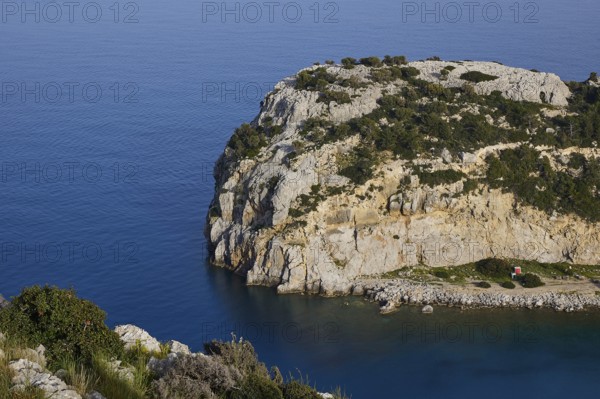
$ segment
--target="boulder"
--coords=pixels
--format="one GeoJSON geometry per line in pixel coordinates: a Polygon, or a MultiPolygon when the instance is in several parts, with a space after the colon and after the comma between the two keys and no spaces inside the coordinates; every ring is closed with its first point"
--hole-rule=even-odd
{"type": "Polygon", "coordinates": [[[41,365],[26,359],[20,359],[9,363],[9,367],[14,373],[12,380],[13,387],[10,390],[23,390],[28,386],[32,386],[37,388],[43,390],[48,398],[59,399],[81,399],[81,396],[75,391],[66,385],[65,382],[50,373],[45,371],[41,365]]]}
{"type": "Polygon", "coordinates": [[[430,305],[427,305],[422,308],[422,313],[426,314],[430,314],[433,313],[434,308],[430,305]]]}
{"type": "Polygon", "coordinates": [[[189,346],[182,343],[174,340],[171,340],[166,343],[169,348],[170,353],[174,353],[184,355],[190,355],[191,353],[189,346]]]}
{"type": "Polygon", "coordinates": [[[135,347],[139,344],[146,350],[150,352],[160,352],[161,350],[160,343],[146,331],[134,325],[120,325],[115,328],[115,332],[119,335],[120,339],[124,342],[126,349],[130,349],[135,347]]]}

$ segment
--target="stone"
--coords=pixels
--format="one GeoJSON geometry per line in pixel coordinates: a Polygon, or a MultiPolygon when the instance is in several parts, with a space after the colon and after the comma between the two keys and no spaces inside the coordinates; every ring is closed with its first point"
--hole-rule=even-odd
{"type": "Polygon", "coordinates": [[[26,359],[20,359],[9,363],[9,367],[14,373],[12,380],[13,387],[10,389],[18,390],[22,390],[29,385],[40,389],[44,391],[47,397],[59,399],[81,399],[81,397],[77,392],[70,388],[59,378],[45,371],[41,365],[26,359]]]}
{"type": "Polygon", "coordinates": [[[124,342],[126,349],[130,349],[135,347],[139,344],[146,350],[150,352],[160,352],[161,350],[160,343],[146,331],[134,325],[120,325],[115,328],[115,332],[119,335],[120,339],[124,342]]]}
{"type": "Polygon", "coordinates": [[[107,363],[108,368],[113,372],[120,378],[129,382],[133,382],[135,377],[134,378],[135,368],[132,366],[126,366],[122,364],[122,361],[118,360],[114,360],[107,363]]]}
{"type": "Polygon", "coordinates": [[[46,364],[46,359],[44,355],[45,349],[44,347],[40,345],[43,349],[38,351],[30,348],[16,349],[14,352],[14,357],[17,358],[26,359],[32,362],[40,365],[45,368],[46,364]]]}
{"type": "Polygon", "coordinates": [[[170,353],[174,353],[182,355],[189,355],[192,353],[188,345],[186,345],[180,342],[173,340],[171,340],[166,343],[169,348],[170,353]]]}
{"type": "Polygon", "coordinates": [[[453,162],[453,158],[451,153],[450,152],[447,148],[444,148],[442,151],[441,156],[444,162],[448,164],[452,163],[453,162]]]}
{"type": "Polygon", "coordinates": [[[0,310],[6,307],[11,303],[3,297],[1,293],[0,296],[0,310]]]}
{"type": "Polygon", "coordinates": [[[92,391],[86,395],[85,399],[106,399],[102,394],[96,391],[92,391]]]}
{"type": "Polygon", "coordinates": [[[432,306],[431,305],[427,305],[422,308],[422,313],[427,314],[429,314],[433,313],[434,310],[432,306]]]}

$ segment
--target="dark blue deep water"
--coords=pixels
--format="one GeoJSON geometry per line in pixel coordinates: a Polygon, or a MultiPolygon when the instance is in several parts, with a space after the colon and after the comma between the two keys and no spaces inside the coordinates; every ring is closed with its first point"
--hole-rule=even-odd
{"type": "Polygon", "coordinates": [[[245,287],[241,279],[207,265],[203,234],[206,209],[213,194],[212,166],[235,127],[255,117],[261,99],[275,82],[318,60],[402,53],[414,60],[436,55],[446,59],[494,60],[510,65],[555,72],[566,80],[583,80],[600,67],[600,6],[597,0],[562,0],[481,2],[470,16],[469,8],[458,3],[426,1],[429,12],[422,15],[422,4],[392,0],[363,0],[275,2],[272,15],[265,3],[205,2],[189,0],[120,2],[83,0],[70,9],[49,1],[1,2],[0,25],[0,292],[6,296],[16,295],[23,286],[48,283],[77,289],[80,295],[94,301],[107,311],[109,324],[135,323],[161,339],[179,339],[200,350],[202,341],[215,337],[226,338],[232,330],[253,340],[264,362],[280,365],[287,373],[301,369],[322,391],[340,384],[355,399],[414,397],[584,397],[599,391],[600,317],[597,313],[571,315],[540,312],[438,310],[427,319],[410,307],[388,317],[380,317],[375,306],[356,299],[326,299],[302,296],[277,297],[270,289],[245,287]]]}

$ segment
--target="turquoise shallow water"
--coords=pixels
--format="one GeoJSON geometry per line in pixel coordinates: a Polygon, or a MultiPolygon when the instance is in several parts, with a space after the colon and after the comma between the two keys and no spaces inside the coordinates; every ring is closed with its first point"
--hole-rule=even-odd
{"type": "MultiPolygon", "coordinates": [[[[572,392],[583,396],[599,388],[596,382],[600,319],[595,313],[571,315],[540,312],[438,310],[426,319],[413,308],[403,308],[398,314],[380,317],[375,306],[356,299],[326,299],[303,296],[277,297],[270,289],[245,287],[239,278],[207,266],[203,234],[205,213],[213,193],[212,166],[235,127],[255,117],[261,98],[276,81],[317,60],[376,54],[406,54],[411,60],[437,55],[445,59],[497,60],[506,64],[555,72],[567,80],[582,80],[599,67],[600,50],[597,1],[590,0],[519,3],[516,16],[513,1],[498,1],[502,16],[497,22],[488,3],[482,2],[471,23],[466,9],[455,23],[450,2],[440,2],[439,11],[423,16],[409,4],[390,0],[359,1],[279,3],[271,21],[265,7],[257,23],[248,2],[239,3],[239,23],[209,2],[147,0],[135,3],[118,2],[118,16],[112,1],[98,1],[102,16],[98,22],[89,3],[81,2],[70,18],[67,9],[54,24],[50,1],[39,2],[40,17],[3,2],[0,18],[0,165],[0,290],[5,296],[16,295],[22,286],[46,282],[77,289],[81,295],[94,301],[107,310],[110,324],[130,322],[142,326],[161,339],[180,339],[199,349],[204,339],[228,336],[231,330],[252,339],[263,359],[288,371],[302,370],[323,389],[340,384],[355,398],[402,395],[465,397],[519,395],[535,392],[550,398],[572,392]],[[303,10],[298,19],[293,8],[303,10]]],[[[427,2],[429,10],[435,10],[435,2],[427,2]]]]}

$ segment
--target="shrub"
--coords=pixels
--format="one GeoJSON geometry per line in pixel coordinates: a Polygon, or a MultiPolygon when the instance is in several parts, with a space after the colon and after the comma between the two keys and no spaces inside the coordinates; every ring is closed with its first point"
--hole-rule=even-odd
{"type": "Polygon", "coordinates": [[[349,69],[351,69],[355,67],[356,63],[356,59],[351,57],[346,57],[341,60],[341,62],[344,68],[349,69]]]}
{"type": "Polygon", "coordinates": [[[87,361],[90,361],[95,354],[102,353],[116,357],[124,352],[123,345],[117,334],[108,328],[105,323],[106,313],[90,301],[77,298],[75,290],[62,290],[56,287],[44,286],[34,286],[24,289],[11,303],[8,307],[0,311],[0,330],[10,335],[19,336],[30,345],[36,345],[43,344],[47,349],[47,357],[52,362],[63,356],[69,356],[87,361]]]}
{"type": "Polygon", "coordinates": [[[478,185],[478,181],[474,179],[467,179],[463,184],[463,189],[462,193],[464,194],[469,193],[477,189],[478,185]]]}
{"type": "Polygon", "coordinates": [[[331,102],[335,102],[341,104],[351,103],[351,99],[349,94],[345,92],[337,91],[332,91],[326,90],[321,92],[316,102],[323,102],[327,104],[331,102]]]}
{"type": "Polygon", "coordinates": [[[333,65],[336,63],[332,60],[327,60],[326,59],[325,64],[329,65],[333,65]]]}
{"type": "Polygon", "coordinates": [[[450,276],[449,272],[445,270],[437,270],[435,271],[434,271],[433,275],[436,277],[444,279],[448,279],[450,276]]]}
{"type": "Polygon", "coordinates": [[[245,379],[240,391],[236,391],[231,395],[231,399],[283,399],[283,395],[282,392],[275,382],[266,377],[254,374],[251,374],[245,379]]]}
{"type": "Polygon", "coordinates": [[[210,356],[201,356],[193,357],[187,356],[179,358],[164,376],[152,384],[153,397],[157,399],[168,398],[178,399],[197,398],[213,398],[217,395],[224,395],[243,382],[243,376],[235,368],[227,366],[221,363],[218,358],[214,358],[210,356]]]}
{"type": "Polygon", "coordinates": [[[379,67],[383,64],[382,63],[379,57],[373,56],[365,58],[362,58],[359,60],[360,64],[367,66],[374,67],[379,67]]]}
{"type": "Polygon", "coordinates": [[[496,76],[490,75],[477,71],[471,71],[465,73],[460,76],[461,79],[476,83],[488,81],[492,81],[498,79],[498,77],[496,76]]]}
{"type": "Polygon", "coordinates": [[[596,72],[592,72],[590,75],[589,80],[590,81],[594,82],[598,82],[598,77],[596,72]]]}
{"type": "Polygon", "coordinates": [[[414,67],[403,67],[402,69],[401,67],[402,74],[404,78],[409,78],[418,76],[420,74],[420,70],[414,67]]]}
{"type": "Polygon", "coordinates": [[[491,287],[490,283],[486,281],[482,281],[478,283],[477,282],[477,286],[480,288],[484,288],[486,289],[491,287]]]}
{"type": "Polygon", "coordinates": [[[427,185],[431,187],[437,186],[443,184],[451,184],[456,182],[467,176],[464,173],[450,169],[431,172],[424,172],[418,171],[417,174],[419,177],[420,183],[427,185]]]}
{"type": "Polygon", "coordinates": [[[545,285],[541,280],[539,276],[531,273],[527,273],[522,276],[521,275],[520,281],[523,287],[529,288],[533,288],[538,287],[545,285]]]}
{"type": "Polygon", "coordinates": [[[405,56],[394,56],[392,57],[388,55],[387,54],[384,58],[383,63],[389,66],[397,65],[403,65],[407,64],[407,60],[405,56]]]}
{"type": "Polygon", "coordinates": [[[501,259],[495,258],[489,258],[476,262],[476,270],[480,273],[487,276],[497,278],[510,276],[512,269],[510,265],[507,261],[501,259]]]}
{"type": "Polygon", "coordinates": [[[243,124],[240,128],[236,129],[234,133],[229,141],[227,146],[233,150],[234,156],[236,159],[247,158],[253,158],[257,156],[262,148],[266,146],[267,143],[265,134],[259,129],[257,129],[248,124],[243,124]]]}
{"type": "Polygon", "coordinates": [[[514,283],[510,281],[506,281],[502,283],[501,282],[501,286],[504,288],[509,289],[514,289],[516,287],[514,283]]]}
{"type": "Polygon", "coordinates": [[[446,70],[450,72],[456,69],[457,68],[451,65],[447,65],[449,66],[444,67],[444,70],[446,70]]]}
{"type": "Polygon", "coordinates": [[[236,367],[244,376],[251,374],[257,374],[268,375],[268,371],[265,365],[259,362],[254,348],[250,342],[242,340],[236,341],[234,336],[234,340],[227,342],[217,341],[213,341],[204,345],[206,355],[218,357],[225,365],[236,367]]]}
{"type": "Polygon", "coordinates": [[[307,385],[303,384],[299,381],[293,380],[284,385],[283,390],[285,399],[320,399],[321,397],[316,390],[307,385]]]}

